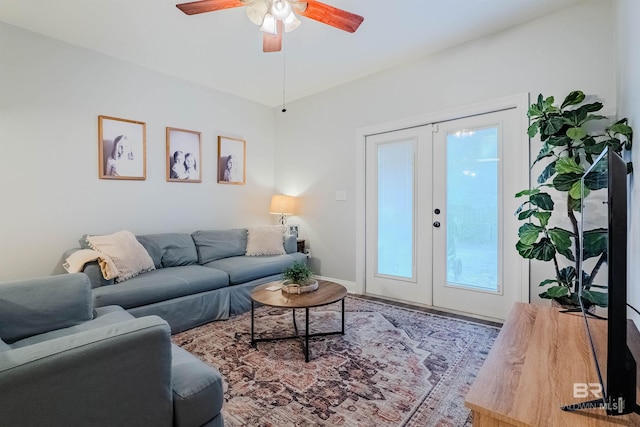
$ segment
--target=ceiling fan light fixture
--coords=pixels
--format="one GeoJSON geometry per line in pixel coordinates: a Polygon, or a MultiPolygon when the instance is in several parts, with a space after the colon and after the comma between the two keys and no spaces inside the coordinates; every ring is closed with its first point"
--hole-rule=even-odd
{"type": "Polygon", "coordinates": [[[264,16],[264,20],[261,27],[260,26],[260,31],[275,35],[277,35],[277,22],[276,18],[272,15],[268,13],[264,16]]]}
{"type": "Polygon", "coordinates": [[[292,12],[291,4],[286,0],[274,0],[271,7],[271,14],[276,19],[284,21],[292,12]]]}
{"type": "Polygon", "coordinates": [[[290,4],[292,4],[292,8],[296,10],[299,13],[304,13],[306,10],[308,6],[308,4],[307,2],[299,1],[294,1],[290,4]]]}
{"type": "Polygon", "coordinates": [[[244,6],[247,8],[246,13],[249,19],[258,26],[263,33],[263,52],[278,52],[282,50],[283,33],[295,30],[301,23],[296,14],[300,14],[305,17],[350,33],[355,32],[364,20],[362,16],[328,5],[319,0],[191,0],[186,3],[176,4],[177,8],[187,15],[193,15],[244,6]]]}
{"type": "Polygon", "coordinates": [[[284,30],[285,32],[289,32],[295,30],[301,23],[301,22],[295,15],[292,10],[292,12],[284,19],[283,23],[284,25],[284,30]]]}
{"type": "Polygon", "coordinates": [[[268,12],[269,6],[267,2],[260,0],[247,4],[246,13],[250,20],[255,24],[260,26],[264,23],[264,18],[268,12]]]}

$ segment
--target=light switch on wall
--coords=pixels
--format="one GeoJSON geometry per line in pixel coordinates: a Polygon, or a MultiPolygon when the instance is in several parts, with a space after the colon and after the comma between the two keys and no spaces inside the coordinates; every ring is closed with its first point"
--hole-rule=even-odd
{"type": "Polygon", "coordinates": [[[347,194],[346,190],[337,190],[335,194],[335,200],[338,201],[346,201],[347,199],[347,194]]]}

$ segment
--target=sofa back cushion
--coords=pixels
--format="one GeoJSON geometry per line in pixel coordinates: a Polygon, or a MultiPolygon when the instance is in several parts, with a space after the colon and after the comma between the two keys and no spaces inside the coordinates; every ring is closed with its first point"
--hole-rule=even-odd
{"type": "Polygon", "coordinates": [[[93,303],[90,284],[87,275],[80,273],[66,274],[26,279],[0,283],[0,338],[8,344],[21,339],[47,332],[80,324],[93,318],[93,303]]]}
{"type": "Polygon", "coordinates": [[[152,234],[135,236],[138,240],[145,248],[151,257],[156,268],[192,265],[198,263],[198,254],[193,239],[189,234],[179,233],[160,233],[158,234],[152,234]]]}
{"type": "Polygon", "coordinates": [[[245,254],[247,243],[247,229],[243,228],[239,229],[217,230],[201,230],[197,231],[192,234],[197,250],[199,264],[205,264],[212,261],[229,257],[243,255],[245,254]]]}

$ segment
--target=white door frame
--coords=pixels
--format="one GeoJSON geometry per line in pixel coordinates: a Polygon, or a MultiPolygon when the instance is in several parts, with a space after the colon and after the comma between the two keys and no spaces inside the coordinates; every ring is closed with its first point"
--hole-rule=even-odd
{"type": "MultiPolygon", "coordinates": [[[[433,113],[356,129],[356,196],[355,200],[356,216],[355,242],[356,256],[355,260],[356,272],[355,294],[365,294],[366,265],[365,212],[366,214],[365,197],[366,136],[418,126],[430,124],[498,111],[510,108],[517,108],[520,114],[521,143],[525,148],[520,159],[509,159],[521,166],[519,176],[515,177],[520,183],[519,188],[529,188],[530,182],[530,158],[529,139],[526,132],[528,125],[526,114],[529,106],[529,93],[521,94],[480,103],[453,108],[433,113]]],[[[530,293],[529,286],[529,264],[528,260],[521,258],[519,267],[521,274],[521,284],[519,301],[528,302],[530,293]]]]}

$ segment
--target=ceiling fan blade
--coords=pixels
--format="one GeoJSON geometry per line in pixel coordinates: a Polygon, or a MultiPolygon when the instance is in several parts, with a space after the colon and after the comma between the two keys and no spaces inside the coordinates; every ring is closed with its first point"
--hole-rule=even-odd
{"type": "Polygon", "coordinates": [[[198,0],[200,1],[195,1],[176,5],[176,7],[186,14],[191,15],[208,12],[243,6],[246,4],[240,0],[198,0]]]}
{"type": "Polygon", "coordinates": [[[356,31],[364,19],[363,17],[334,7],[315,0],[307,0],[307,8],[303,11],[299,11],[299,14],[309,18],[337,28],[352,33],[356,31]]]}
{"type": "Polygon", "coordinates": [[[277,23],[277,34],[271,34],[263,31],[263,52],[276,52],[281,51],[282,47],[282,41],[283,25],[282,21],[278,20],[277,23]]]}

